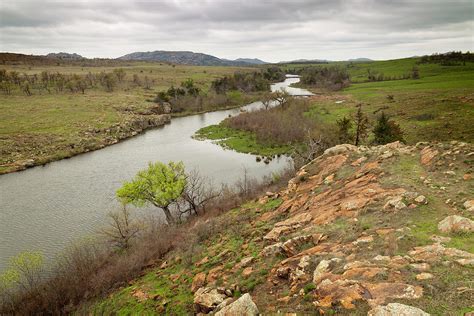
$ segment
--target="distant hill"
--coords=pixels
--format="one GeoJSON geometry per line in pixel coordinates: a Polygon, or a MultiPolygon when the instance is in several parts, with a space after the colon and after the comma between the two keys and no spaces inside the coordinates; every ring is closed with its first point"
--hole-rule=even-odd
{"type": "Polygon", "coordinates": [[[124,60],[158,61],[179,64],[206,66],[239,66],[263,64],[266,63],[258,59],[252,59],[242,58],[235,60],[229,60],[223,59],[210,55],[201,53],[197,53],[189,51],[161,51],[145,52],[135,52],[120,57],[117,59],[124,60]]]}
{"type": "Polygon", "coordinates": [[[240,62],[252,64],[258,65],[267,64],[267,62],[261,60],[256,58],[239,58],[233,61],[238,62],[240,62]]]}
{"type": "Polygon", "coordinates": [[[330,62],[329,60],[313,59],[296,59],[298,60],[286,61],[282,61],[278,63],[281,64],[313,64],[322,63],[326,63],[330,62]]]}
{"type": "Polygon", "coordinates": [[[374,60],[367,58],[356,58],[354,59],[348,59],[348,61],[353,62],[370,62],[374,60]]]}
{"type": "Polygon", "coordinates": [[[58,52],[60,53],[50,53],[46,55],[46,57],[51,58],[63,59],[70,60],[77,60],[84,59],[86,58],[78,54],[74,53],[58,52]]]}

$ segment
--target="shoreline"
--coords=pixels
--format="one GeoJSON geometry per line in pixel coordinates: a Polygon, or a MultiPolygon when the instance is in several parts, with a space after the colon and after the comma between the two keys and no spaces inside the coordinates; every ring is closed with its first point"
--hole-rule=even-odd
{"type": "MultiPolygon", "coordinates": [[[[99,133],[104,131],[103,137],[98,144],[90,141],[84,144],[78,144],[79,147],[77,151],[72,150],[61,156],[48,156],[34,159],[34,158],[19,160],[9,164],[0,165],[0,176],[26,170],[35,167],[44,166],[53,162],[71,158],[83,154],[102,149],[106,147],[111,146],[136,136],[140,135],[149,130],[171,124],[173,118],[178,118],[214,112],[223,111],[240,108],[258,100],[258,98],[248,103],[225,107],[213,110],[204,111],[180,114],[181,113],[156,115],[140,115],[136,117],[132,117],[124,122],[115,124],[107,128],[102,129],[99,133]],[[113,136],[104,134],[112,129],[116,132],[123,133],[113,136]],[[2,167],[10,168],[2,171],[2,167]],[[145,125],[140,126],[140,122],[145,125]],[[133,126],[138,124],[139,126],[133,126]]],[[[85,134],[98,133],[94,131],[85,132],[85,134]]]]}

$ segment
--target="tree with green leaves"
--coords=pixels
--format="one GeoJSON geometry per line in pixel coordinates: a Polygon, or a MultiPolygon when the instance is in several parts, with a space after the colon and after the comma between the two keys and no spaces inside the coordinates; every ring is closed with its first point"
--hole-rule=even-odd
{"type": "Polygon", "coordinates": [[[360,104],[356,106],[358,108],[354,118],[355,126],[356,127],[355,134],[355,143],[354,141],[355,146],[357,146],[367,137],[369,121],[367,117],[362,110],[362,104],[360,104]]]}
{"type": "Polygon", "coordinates": [[[389,118],[383,111],[378,118],[377,123],[373,130],[374,136],[374,144],[384,144],[392,142],[399,141],[404,142],[403,133],[399,125],[395,122],[389,119],[389,118]]]}
{"type": "Polygon", "coordinates": [[[353,124],[351,119],[345,116],[344,117],[336,121],[336,122],[338,129],[338,141],[342,144],[349,144],[353,142],[354,140],[354,136],[352,132],[351,131],[353,124]]]}
{"type": "Polygon", "coordinates": [[[125,204],[132,204],[136,206],[142,206],[146,204],[151,204],[159,208],[164,212],[168,224],[175,224],[176,220],[171,211],[171,206],[179,200],[185,190],[187,182],[184,165],[182,162],[177,163],[171,162],[166,165],[160,162],[152,163],[150,162],[147,169],[138,172],[132,181],[126,182],[123,185],[116,193],[118,197],[125,204]]]}

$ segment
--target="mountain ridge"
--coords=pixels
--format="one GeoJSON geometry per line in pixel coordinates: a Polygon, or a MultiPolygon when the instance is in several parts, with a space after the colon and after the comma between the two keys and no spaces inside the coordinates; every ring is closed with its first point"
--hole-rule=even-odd
{"type": "Polygon", "coordinates": [[[212,55],[202,53],[198,53],[190,51],[175,51],[155,50],[157,51],[139,52],[135,52],[127,54],[117,58],[120,60],[134,60],[153,61],[157,61],[188,65],[209,66],[244,66],[266,64],[266,62],[256,58],[239,58],[235,60],[222,59],[212,55]]]}

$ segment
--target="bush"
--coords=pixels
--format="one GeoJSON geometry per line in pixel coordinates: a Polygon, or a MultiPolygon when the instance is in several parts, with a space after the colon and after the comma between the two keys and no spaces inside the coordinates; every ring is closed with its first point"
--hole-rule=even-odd
{"type": "Polygon", "coordinates": [[[400,141],[404,142],[403,132],[398,124],[390,120],[388,116],[383,112],[382,112],[377,121],[376,125],[373,130],[374,136],[374,144],[384,144],[396,141],[400,141]]]}
{"type": "Polygon", "coordinates": [[[301,76],[301,83],[321,88],[332,90],[338,90],[342,89],[350,85],[349,75],[346,69],[341,67],[333,66],[331,67],[309,67],[305,68],[300,72],[301,76]]]}
{"type": "Polygon", "coordinates": [[[246,113],[226,119],[223,123],[224,126],[235,129],[254,133],[258,142],[266,144],[289,144],[304,141],[307,131],[316,129],[316,122],[303,114],[309,110],[309,103],[303,100],[290,100],[284,108],[278,107],[267,110],[264,109],[246,113]]]}

